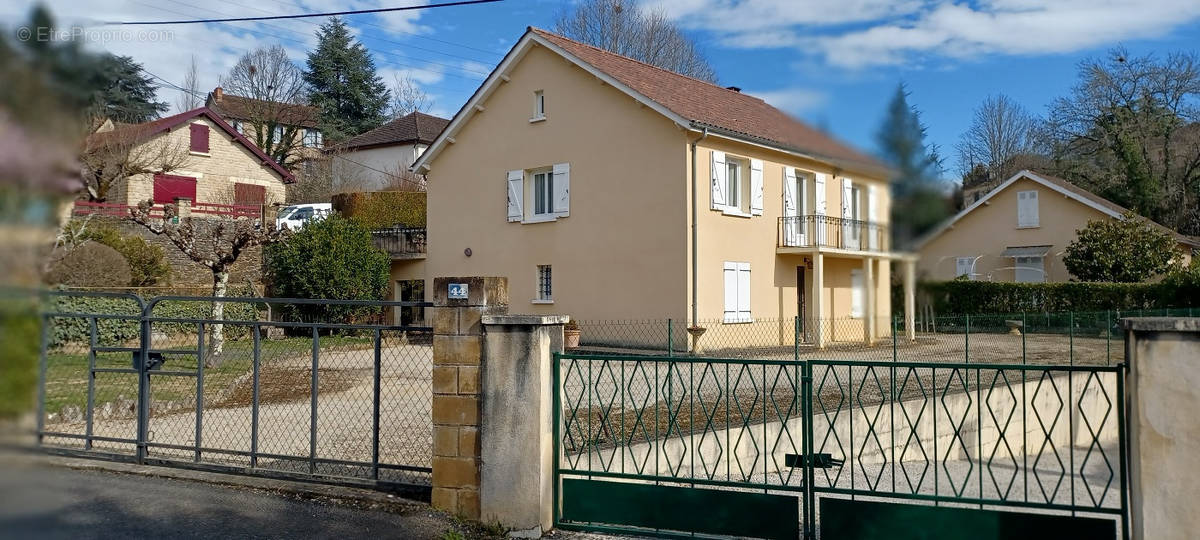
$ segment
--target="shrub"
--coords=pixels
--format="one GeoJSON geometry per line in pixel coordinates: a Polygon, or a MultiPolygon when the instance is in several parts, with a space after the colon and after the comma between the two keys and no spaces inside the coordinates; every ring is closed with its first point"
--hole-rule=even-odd
{"type": "Polygon", "coordinates": [[[122,236],[119,231],[111,227],[98,227],[88,229],[81,237],[115,249],[126,259],[131,271],[130,287],[147,287],[167,283],[170,273],[170,266],[166,261],[162,247],[151,244],[141,237],[136,235],[122,236]]]}
{"type": "Polygon", "coordinates": [[[1179,307],[1200,307],[1200,271],[1180,271],[1171,274],[1159,283],[1106,283],[1084,282],[1048,283],[1019,283],[952,280],[940,282],[920,282],[920,292],[927,297],[939,315],[1013,313],[1028,311],[1046,312],[1160,309],[1179,307]]]}
{"type": "MultiPolygon", "coordinates": [[[[61,313],[121,315],[137,316],[141,314],[138,304],[130,298],[98,298],[74,296],[52,296],[47,311],[61,313]]],[[[59,347],[70,343],[87,344],[90,338],[89,323],[87,317],[52,317],[48,336],[50,348],[59,347]]],[[[112,345],[137,340],[142,334],[138,320],[127,320],[98,318],[96,323],[98,342],[103,345],[112,345]]],[[[155,306],[152,317],[173,319],[206,319],[210,317],[211,303],[194,301],[165,301],[155,306]]],[[[258,319],[258,312],[255,306],[243,303],[225,303],[224,321],[252,321],[258,319]]],[[[198,332],[197,325],[188,323],[156,322],[152,326],[154,331],[172,335],[198,332]]],[[[226,336],[235,338],[249,335],[248,327],[225,324],[226,336]]]]}
{"type": "Polygon", "coordinates": [[[345,217],[352,219],[367,229],[376,229],[392,227],[426,227],[426,192],[368,192],[366,193],[345,193],[334,195],[332,199],[332,207],[345,217]]]}
{"type": "MultiPolygon", "coordinates": [[[[266,264],[272,295],[278,297],[353,300],[381,300],[386,297],[390,272],[390,257],[375,247],[370,231],[354,221],[334,215],[324,220],[311,223],[281,242],[266,246],[266,264]]],[[[284,317],[301,317],[305,320],[339,321],[350,320],[381,312],[378,306],[359,307],[316,305],[288,305],[283,308],[284,317]]]]}
{"type": "Polygon", "coordinates": [[[1173,234],[1160,229],[1131,213],[1126,213],[1121,220],[1091,220],[1085,228],[1077,231],[1077,237],[1067,246],[1063,259],[1064,264],[1069,272],[1079,280],[1093,282],[1138,283],[1168,272],[1174,262],[1181,257],[1173,234]]]}
{"type": "Polygon", "coordinates": [[[96,242],[88,241],[74,248],[53,262],[45,278],[48,284],[78,287],[93,287],[100,288],[125,287],[129,285],[132,275],[130,266],[123,255],[111,247],[96,242]]]}
{"type": "Polygon", "coordinates": [[[11,418],[31,409],[34,404],[33,395],[37,380],[37,365],[39,336],[39,322],[33,302],[22,302],[6,299],[0,306],[0,343],[5,343],[0,349],[0,418],[11,418]]]}

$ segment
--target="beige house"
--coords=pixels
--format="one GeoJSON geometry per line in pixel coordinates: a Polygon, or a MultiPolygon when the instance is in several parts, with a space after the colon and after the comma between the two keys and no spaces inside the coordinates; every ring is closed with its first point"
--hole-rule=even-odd
{"type": "Polygon", "coordinates": [[[889,250],[887,223],[890,203],[884,165],[793,119],[755,97],[666,71],[531,27],[413,167],[428,176],[428,256],[425,276],[507,276],[514,312],[569,314],[578,319],[666,319],[708,327],[778,320],[779,334],[758,336],[765,341],[790,340],[793,317],[802,316],[811,342],[874,340],[889,333],[891,261],[906,258],[889,250]],[[845,320],[816,332],[815,320],[845,320]]]}
{"type": "Polygon", "coordinates": [[[449,120],[417,111],[395,119],[343,142],[330,150],[335,192],[366,192],[380,190],[400,190],[411,191],[425,189],[425,178],[410,171],[411,167],[446,126],[449,120]]]}
{"type": "MultiPolygon", "coordinates": [[[[917,246],[920,256],[918,271],[922,279],[949,280],[964,275],[974,280],[1018,282],[1064,282],[1073,279],[1061,260],[1065,249],[1075,238],[1078,231],[1093,220],[1121,219],[1126,209],[1060,178],[1024,169],[987,193],[919,241],[917,246]]],[[[1187,263],[1200,242],[1155,224],[1176,236],[1187,263]]]]}
{"type": "Polygon", "coordinates": [[[286,160],[289,169],[302,177],[317,174],[327,159],[323,152],[324,144],[323,134],[319,128],[319,110],[307,104],[268,101],[225,93],[222,87],[217,87],[206,96],[205,106],[223,118],[239,133],[254,141],[258,133],[265,135],[266,126],[273,120],[278,123],[274,126],[274,141],[282,140],[288,129],[292,130],[294,145],[286,160]]]}
{"type": "MultiPolygon", "coordinates": [[[[87,138],[88,152],[129,152],[133,158],[150,164],[166,159],[177,166],[168,172],[133,175],[111,188],[106,199],[107,204],[132,206],[146,200],[153,200],[155,204],[169,203],[180,197],[191,199],[196,215],[236,210],[226,206],[255,207],[284,200],[284,184],[294,181],[293,175],[275,162],[210,109],[200,108],[142,124],[115,126],[109,123],[87,138]]],[[[76,205],[76,214],[89,210],[85,202],[76,205]]]]}

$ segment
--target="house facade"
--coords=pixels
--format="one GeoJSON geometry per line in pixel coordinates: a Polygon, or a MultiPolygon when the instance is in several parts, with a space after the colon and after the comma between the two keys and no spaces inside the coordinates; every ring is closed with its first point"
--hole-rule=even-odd
{"type": "Polygon", "coordinates": [[[382,125],[339,144],[330,151],[335,190],[343,192],[385,190],[389,189],[410,190],[424,189],[424,176],[409,171],[411,167],[446,126],[449,120],[417,111],[392,120],[382,125]]]}
{"type": "MultiPolygon", "coordinates": [[[[222,87],[217,87],[206,96],[205,105],[251,142],[257,141],[259,136],[266,137],[265,129],[273,129],[272,140],[281,141],[290,130],[292,134],[293,147],[282,165],[295,175],[299,182],[317,175],[328,174],[328,159],[324,152],[325,145],[323,134],[319,128],[319,112],[317,108],[303,103],[282,103],[229,94],[222,87]]],[[[298,202],[328,202],[324,201],[293,201],[298,202]]]]}
{"type": "MultiPolygon", "coordinates": [[[[1019,172],[977,200],[919,241],[917,247],[920,257],[918,272],[922,280],[948,280],[963,276],[973,280],[1017,282],[1064,282],[1073,279],[1062,260],[1066,248],[1076,237],[1078,231],[1094,220],[1121,219],[1127,210],[1063,179],[1029,170],[1019,172]]],[[[1155,224],[1177,238],[1186,262],[1190,262],[1194,249],[1200,248],[1200,242],[1155,224]]]]}
{"type": "Polygon", "coordinates": [[[582,320],[666,319],[706,327],[778,320],[780,333],[760,336],[764,343],[791,338],[793,317],[804,319],[805,338],[819,346],[834,341],[872,341],[889,334],[891,261],[912,259],[890,251],[887,230],[889,199],[884,166],[781,113],[758,98],[666,71],[531,27],[414,166],[428,177],[428,253],[425,276],[495,275],[508,277],[513,312],[563,313],[582,320]],[[846,321],[838,326],[817,321],[846,321]]]}
{"type": "Polygon", "coordinates": [[[153,200],[156,205],[170,203],[180,197],[191,199],[194,207],[202,210],[205,205],[218,209],[225,205],[240,206],[258,206],[284,201],[285,184],[295,181],[294,176],[272,160],[213,111],[204,107],[146,123],[105,129],[91,135],[87,144],[96,151],[127,150],[132,154],[144,156],[149,163],[155,157],[167,156],[179,166],[167,172],[138,174],[128,177],[111,189],[107,199],[108,203],[132,206],[146,200],[153,200]]]}

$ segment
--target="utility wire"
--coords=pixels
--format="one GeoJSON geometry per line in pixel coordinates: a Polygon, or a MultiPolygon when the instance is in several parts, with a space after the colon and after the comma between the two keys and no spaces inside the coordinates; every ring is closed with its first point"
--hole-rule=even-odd
{"type": "Polygon", "coordinates": [[[330,12],[252,17],[245,17],[206,19],[189,19],[158,21],[105,21],[100,25],[162,25],[195,24],[292,19],[378,13],[460,6],[499,2],[504,0],[464,0],[458,1],[417,6],[411,6],[330,12]]]}

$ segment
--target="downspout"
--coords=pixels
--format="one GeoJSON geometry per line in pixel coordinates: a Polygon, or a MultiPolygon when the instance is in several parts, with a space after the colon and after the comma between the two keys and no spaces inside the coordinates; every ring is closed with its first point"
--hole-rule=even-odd
{"type": "Polygon", "coordinates": [[[698,245],[698,231],[697,227],[698,209],[697,204],[698,198],[697,191],[697,144],[708,136],[708,128],[704,127],[699,138],[691,142],[691,234],[691,271],[692,282],[691,293],[691,326],[698,326],[698,255],[697,251],[698,245]]]}

